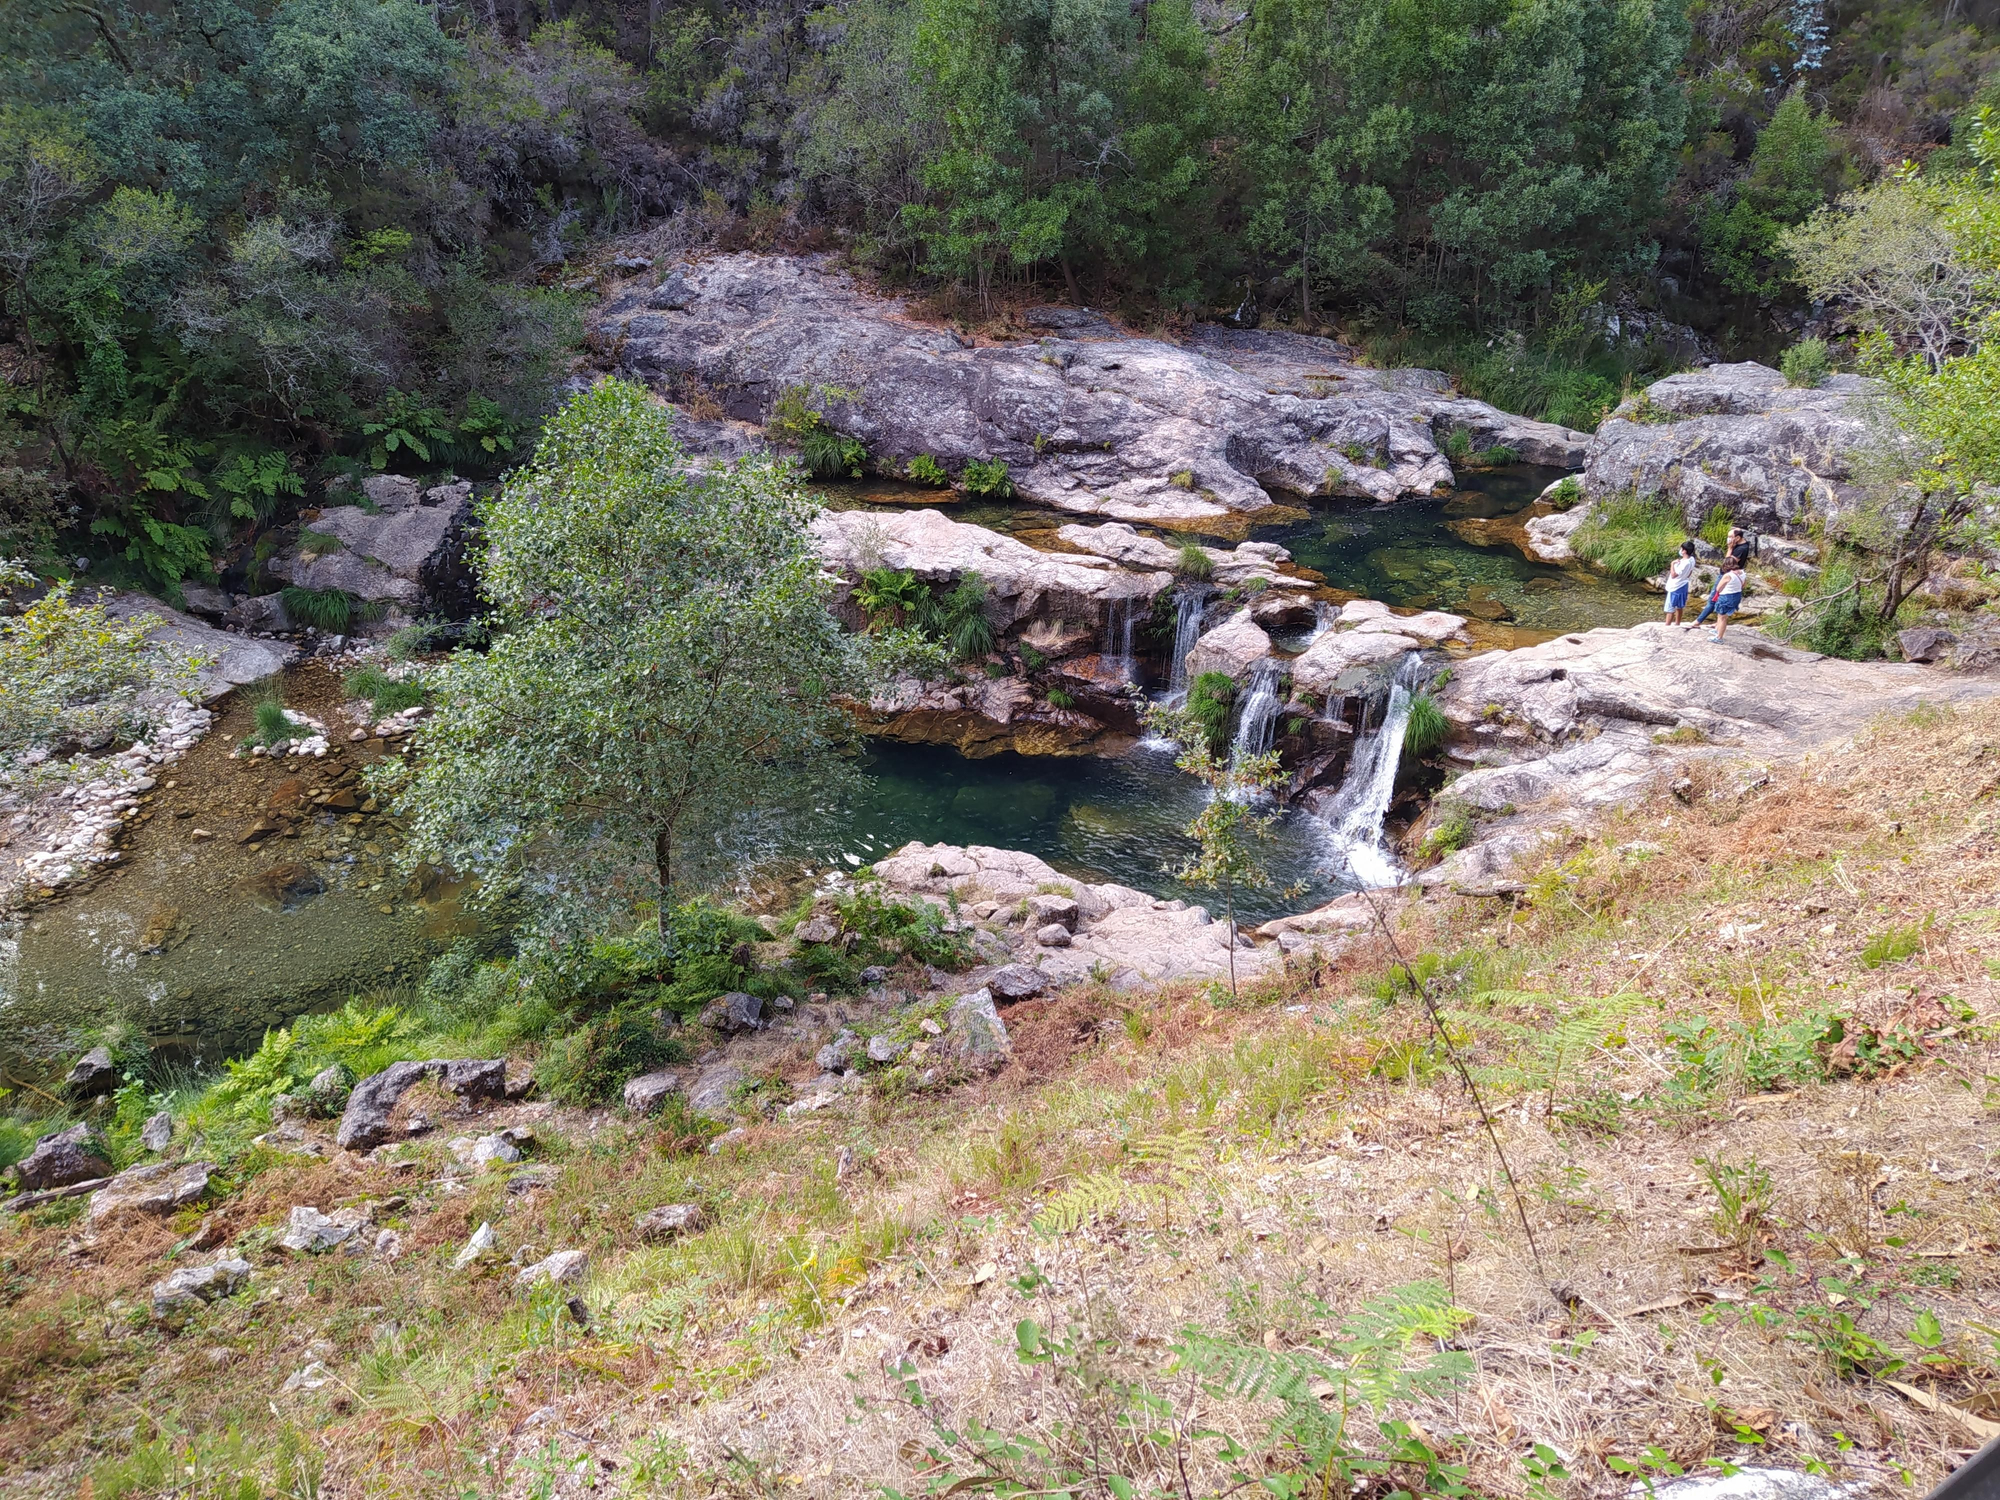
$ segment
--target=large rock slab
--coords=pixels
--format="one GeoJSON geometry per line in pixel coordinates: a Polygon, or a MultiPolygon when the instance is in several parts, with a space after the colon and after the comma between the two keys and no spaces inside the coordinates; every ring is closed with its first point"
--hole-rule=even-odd
{"type": "Polygon", "coordinates": [[[175,1166],[159,1163],[136,1167],[120,1173],[91,1195],[86,1213],[87,1222],[95,1227],[129,1214],[167,1215],[201,1200],[207,1194],[214,1166],[198,1162],[175,1166]]]}
{"type": "Polygon", "coordinates": [[[949,584],[976,570],[988,587],[986,612],[997,632],[1009,632],[1035,619],[1082,620],[1094,634],[1101,628],[1112,605],[1143,608],[1175,582],[1171,571],[1132,570],[1106,557],[1044,552],[995,531],[954,521],[936,509],[895,511],[873,509],[822,513],[812,525],[819,555],[854,584],[864,572],[880,567],[909,570],[926,583],[949,584]]]}
{"type": "Polygon", "coordinates": [[[1295,690],[1315,693],[1324,698],[1365,690],[1370,680],[1387,665],[1422,647],[1423,641],[1388,630],[1333,630],[1320,635],[1291,665],[1295,690]]]}
{"type": "MultiPolygon", "coordinates": [[[[1836,514],[1856,502],[1848,454],[1868,439],[1876,383],[1854,375],[1837,375],[1815,389],[1789,388],[1780,372],[1756,363],[1717,364],[1664,379],[1625,401],[1602,425],[1590,445],[1583,476],[1584,492],[1591,500],[1628,492],[1665,497],[1681,510],[1691,530],[1715,507],[1727,507],[1738,522],[1758,530],[1779,531],[1799,527],[1809,513],[1836,514]]],[[[1555,525],[1542,524],[1551,541],[1564,541],[1555,525]]]]}
{"type": "Polygon", "coordinates": [[[233,690],[268,678],[288,665],[297,655],[296,648],[281,642],[257,639],[218,629],[144,594],[124,593],[105,596],[100,601],[111,617],[127,620],[149,615],[158,622],[147,639],[171,651],[192,655],[205,661],[196,683],[196,694],[207,703],[233,690]]]}
{"type": "Polygon", "coordinates": [[[1247,607],[1239,610],[1221,625],[1201,635],[1187,653],[1186,672],[1190,680],[1207,673],[1221,673],[1239,682],[1248,677],[1256,666],[1272,656],[1272,643],[1266,631],[1255,623],[1252,610],[1247,607]]]}
{"type": "Polygon", "coordinates": [[[15,1164],[14,1171],[20,1188],[27,1191],[41,1191],[110,1176],[111,1168],[108,1152],[102,1139],[89,1124],[79,1123],[62,1130],[41,1136],[32,1151],[15,1164]]]}
{"type": "Polygon", "coordinates": [[[1539,462],[1579,463],[1588,438],[1451,396],[1438,375],[1359,371],[1344,347],[1326,340],[1283,340],[1204,329],[1186,344],[1123,336],[1099,319],[1028,343],[983,346],[915,319],[902,301],[868,294],[828,260],[743,253],[677,268],[670,298],[641,287],[612,300],[598,316],[599,334],[626,372],[675,392],[690,378],[721,396],[730,416],[760,421],[787,387],[835,387],[855,394],[828,404],[831,424],[866,443],[877,468],[897,472],[916,454],[930,453],[955,472],[970,460],[1002,459],[1021,495],[1065,510],[1128,520],[1199,519],[1266,509],[1273,489],[1304,495],[1352,494],[1382,501],[1430,493],[1453,482],[1440,436],[1463,426],[1479,445],[1503,442],[1539,462]]]}
{"type": "MultiPolygon", "coordinates": [[[[1181,548],[1147,535],[1120,521],[1093,525],[1073,523],[1057,528],[1058,539],[1091,555],[1108,559],[1129,567],[1175,574],[1183,563],[1181,548]]],[[[1221,587],[1237,587],[1255,580],[1270,588],[1309,590],[1316,586],[1311,581],[1282,573],[1277,565],[1290,560],[1290,551],[1270,542],[1245,542],[1232,549],[1204,546],[1199,549],[1208,560],[1213,581],[1221,587]]]]}
{"type": "Polygon", "coordinates": [[[949,745],[970,759],[1010,752],[1028,755],[1065,756],[1089,754],[1126,738],[1118,727],[1076,708],[1054,708],[1020,676],[992,679],[976,676],[962,683],[927,682],[914,678],[898,679],[880,689],[868,703],[854,705],[855,715],[871,736],[909,743],[949,745]]]}
{"type": "Polygon", "coordinates": [[[471,512],[470,485],[462,481],[419,492],[416,483],[396,475],[373,476],[363,485],[374,508],[335,506],[322,510],[305,531],[340,544],[327,551],[303,541],[270,561],[268,571],[306,589],[338,589],[365,601],[393,603],[413,610],[431,601],[433,594],[454,588],[463,565],[463,528],[471,512]]]}

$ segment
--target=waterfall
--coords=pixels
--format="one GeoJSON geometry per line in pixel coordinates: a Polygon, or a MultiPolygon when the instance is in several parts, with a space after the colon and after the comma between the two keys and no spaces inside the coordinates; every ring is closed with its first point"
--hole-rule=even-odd
{"type": "Polygon", "coordinates": [[[1169,694],[1184,694],[1188,687],[1187,656],[1199,638],[1208,590],[1197,587],[1182,590],[1176,594],[1177,613],[1175,639],[1170,663],[1169,694]]]}
{"type": "Polygon", "coordinates": [[[1105,660],[1116,667],[1123,681],[1130,683],[1137,680],[1134,652],[1134,638],[1136,619],[1136,601],[1130,598],[1111,600],[1106,613],[1105,631],[1101,654],[1105,660]]]}
{"type": "Polygon", "coordinates": [[[1414,689],[1422,669],[1419,655],[1405,655],[1393,678],[1386,709],[1378,727],[1358,740],[1343,783],[1324,816],[1343,871],[1364,889],[1400,884],[1400,871],[1382,842],[1382,826],[1392,798],[1414,689]]]}
{"type": "Polygon", "coordinates": [[[1271,746],[1275,721],[1283,702],[1279,687],[1282,664],[1267,657],[1255,663],[1243,702],[1231,756],[1232,766],[1239,766],[1246,757],[1267,751],[1271,746]]]}

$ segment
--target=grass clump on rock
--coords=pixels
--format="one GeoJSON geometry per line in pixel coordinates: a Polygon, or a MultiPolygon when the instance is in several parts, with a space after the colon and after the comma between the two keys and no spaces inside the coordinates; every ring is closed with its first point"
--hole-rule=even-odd
{"type": "Polygon", "coordinates": [[[1601,504],[1571,537],[1571,549],[1577,557],[1600,566],[1615,577],[1637,582],[1662,574],[1687,536],[1680,516],[1670,504],[1627,495],[1601,504]]]}
{"type": "Polygon", "coordinates": [[[421,680],[414,677],[395,677],[378,666],[367,666],[348,674],[344,680],[344,690],[354,698],[367,700],[376,719],[422,704],[426,698],[421,680]]]}
{"type": "Polygon", "coordinates": [[[354,596],[338,589],[313,589],[289,585],[281,591],[281,601],[286,614],[295,625],[314,627],[322,631],[337,633],[344,632],[353,621],[363,616],[363,606],[354,596]]]}
{"type": "Polygon", "coordinates": [[[1433,696],[1428,692],[1419,692],[1413,696],[1406,725],[1403,749],[1405,754],[1416,759],[1426,759],[1441,748],[1449,733],[1449,724],[1433,696]]]}
{"type": "Polygon", "coordinates": [[[1227,741],[1230,717],[1238,686],[1225,672],[1205,672],[1197,676],[1190,685],[1186,705],[1187,715],[1213,753],[1219,754],[1227,741]]]}
{"type": "Polygon", "coordinates": [[[1207,551],[1196,542],[1190,541],[1179,546],[1176,567],[1177,574],[1184,578],[1202,580],[1212,578],[1214,571],[1214,563],[1207,551]]]}

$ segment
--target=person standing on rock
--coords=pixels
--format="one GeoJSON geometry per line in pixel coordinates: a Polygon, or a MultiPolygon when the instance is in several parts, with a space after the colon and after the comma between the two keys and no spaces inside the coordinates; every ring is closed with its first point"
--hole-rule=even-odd
{"type": "Polygon", "coordinates": [[[1709,600],[1692,625],[1698,626],[1713,613],[1717,619],[1717,626],[1710,639],[1720,642],[1724,639],[1729,620],[1740,607],[1746,579],[1744,568],[1732,555],[1723,563],[1723,571],[1709,600]]]}
{"type": "Polygon", "coordinates": [[[1697,565],[1696,549],[1692,540],[1685,540],[1667,571],[1666,582],[1667,593],[1665,605],[1666,623],[1670,626],[1681,624],[1697,565]]]}

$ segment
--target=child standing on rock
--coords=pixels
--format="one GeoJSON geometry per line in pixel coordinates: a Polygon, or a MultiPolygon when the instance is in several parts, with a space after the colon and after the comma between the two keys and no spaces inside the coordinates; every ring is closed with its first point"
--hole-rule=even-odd
{"type": "Polygon", "coordinates": [[[1697,563],[1695,543],[1689,540],[1682,543],[1678,554],[1670,565],[1666,577],[1666,600],[1665,604],[1666,622],[1669,626],[1681,624],[1697,563]]]}

